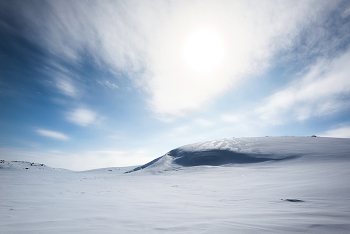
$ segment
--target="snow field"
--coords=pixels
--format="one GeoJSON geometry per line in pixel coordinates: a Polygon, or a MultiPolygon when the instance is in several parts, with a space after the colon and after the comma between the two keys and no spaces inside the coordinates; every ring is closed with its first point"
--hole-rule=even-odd
{"type": "MultiPolygon", "coordinates": [[[[123,174],[133,168],[111,168],[80,172],[60,170],[0,169],[0,233],[162,233],[350,233],[350,161],[346,154],[347,146],[342,139],[338,141],[330,138],[316,144],[305,142],[305,138],[291,139],[277,138],[270,140],[277,144],[276,150],[282,150],[283,155],[291,154],[283,149],[296,147],[292,153],[305,152],[304,156],[291,160],[235,164],[216,166],[209,165],[186,167],[175,165],[170,157],[163,158],[150,166],[135,172],[123,174]],[[304,141],[293,146],[290,141],[304,141]],[[328,156],[333,153],[337,154],[333,158],[328,156]],[[305,145],[302,150],[299,145],[305,145]]],[[[273,148],[264,140],[250,139],[251,152],[260,145],[260,153],[269,150],[273,153],[273,148]]]]}

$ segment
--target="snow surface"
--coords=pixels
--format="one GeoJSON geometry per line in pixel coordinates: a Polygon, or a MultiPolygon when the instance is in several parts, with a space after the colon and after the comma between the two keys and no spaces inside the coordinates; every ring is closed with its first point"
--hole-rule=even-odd
{"type": "Polygon", "coordinates": [[[0,233],[170,233],[350,233],[350,139],[310,137],[265,137],[263,138],[252,138],[226,139],[192,144],[175,149],[143,166],[122,168],[108,168],[79,172],[52,168],[38,163],[0,161],[0,233]]]}

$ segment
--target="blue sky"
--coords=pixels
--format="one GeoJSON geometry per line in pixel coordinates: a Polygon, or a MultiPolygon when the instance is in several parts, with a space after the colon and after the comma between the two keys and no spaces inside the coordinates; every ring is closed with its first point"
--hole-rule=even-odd
{"type": "Polygon", "coordinates": [[[201,141],[235,137],[272,136],[302,136],[315,135],[337,137],[350,137],[350,3],[345,1],[121,1],[0,1],[0,158],[7,160],[27,160],[75,170],[83,170],[102,167],[138,165],[149,161],[176,147],[201,141]]]}

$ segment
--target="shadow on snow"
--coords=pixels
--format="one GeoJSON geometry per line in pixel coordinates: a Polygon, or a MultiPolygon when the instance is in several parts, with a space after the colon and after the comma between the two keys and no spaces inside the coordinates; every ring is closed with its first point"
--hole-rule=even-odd
{"type": "MultiPolygon", "coordinates": [[[[199,166],[207,165],[212,166],[219,166],[227,164],[243,164],[256,163],[270,161],[277,161],[288,160],[300,157],[300,155],[296,155],[288,156],[281,158],[276,158],[276,155],[261,154],[257,155],[245,153],[240,153],[232,151],[226,150],[219,150],[193,151],[185,151],[181,149],[174,149],[167,154],[173,158],[173,163],[184,167],[199,166]]],[[[161,156],[146,164],[138,167],[132,170],[124,173],[128,173],[140,170],[148,167],[155,163],[159,160],[165,156],[161,156]]]]}

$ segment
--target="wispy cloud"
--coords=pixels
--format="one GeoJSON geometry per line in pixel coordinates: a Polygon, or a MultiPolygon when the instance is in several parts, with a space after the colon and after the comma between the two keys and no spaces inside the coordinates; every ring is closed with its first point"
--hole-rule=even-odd
{"type": "MultiPolygon", "coordinates": [[[[38,2],[22,3],[22,16],[28,23],[27,37],[34,43],[38,43],[56,56],[60,56],[69,61],[77,62],[89,55],[98,66],[106,66],[113,70],[123,70],[142,89],[149,94],[148,99],[149,107],[161,118],[166,120],[185,115],[189,112],[201,109],[235,85],[238,79],[248,74],[261,72],[270,66],[270,59],[276,52],[290,47],[301,30],[322,17],[322,12],[334,9],[337,4],[332,1],[227,1],[220,1],[114,1],[92,2],[78,1],[47,1],[45,5],[38,2]],[[184,49],[188,36],[195,30],[204,27],[215,30],[222,39],[226,53],[222,63],[215,69],[205,74],[189,69],[184,58],[184,49]]],[[[69,96],[75,93],[67,81],[57,84],[69,96]]],[[[114,88],[112,83],[106,85],[114,88]]]]}
{"type": "Polygon", "coordinates": [[[85,108],[79,108],[67,113],[66,114],[66,118],[68,121],[84,127],[95,123],[99,120],[97,113],[85,108]]]}
{"type": "Polygon", "coordinates": [[[115,84],[112,82],[107,81],[109,80],[106,80],[102,81],[98,81],[98,82],[100,85],[113,90],[115,89],[119,89],[119,87],[115,84]]]}
{"type": "Polygon", "coordinates": [[[350,108],[350,81],[349,77],[350,71],[350,51],[348,51],[340,57],[333,59],[326,59],[320,60],[313,66],[309,70],[305,75],[289,84],[286,88],[274,94],[267,99],[265,104],[255,110],[255,115],[259,116],[259,119],[272,124],[281,124],[293,120],[303,121],[315,116],[321,116],[331,114],[335,112],[350,108]]]}
{"type": "Polygon", "coordinates": [[[59,77],[61,78],[56,78],[56,87],[64,94],[68,96],[75,97],[77,96],[77,91],[70,80],[71,79],[65,78],[59,77]]]}
{"type": "Polygon", "coordinates": [[[69,137],[64,134],[60,132],[53,131],[42,129],[37,129],[36,132],[40,135],[47,137],[48,137],[59,140],[65,140],[65,141],[70,139],[69,137]]]}

